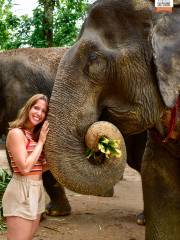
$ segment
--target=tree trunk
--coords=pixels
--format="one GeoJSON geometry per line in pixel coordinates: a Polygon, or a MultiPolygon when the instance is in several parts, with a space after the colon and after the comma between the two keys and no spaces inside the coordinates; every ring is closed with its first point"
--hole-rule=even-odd
{"type": "Polygon", "coordinates": [[[55,5],[56,0],[39,0],[39,3],[43,5],[44,10],[43,19],[43,31],[45,42],[46,40],[47,47],[52,47],[53,45],[53,13],[55,5]]]}

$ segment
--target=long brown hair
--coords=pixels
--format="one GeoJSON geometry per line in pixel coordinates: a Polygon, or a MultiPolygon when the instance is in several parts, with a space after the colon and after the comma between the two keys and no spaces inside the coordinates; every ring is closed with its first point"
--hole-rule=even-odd
{"type": "MultiPolygon", "coordinates": [[[[16,128],[22,128],[22,129],[26,128],[26,125],[29,118],[29,112],[33,105],[34,106],[37,102],[39,100],[43,100],[48,104],[49,101],[47,96],[43,94],[36,94],[32,96],[19,111],[17,116],[16,120],[13,121],[9,123],[9,129],[16,128]]],[[[33,132],[34,137],[36,140],[38,139],[40,130],[43,123],[39,123],[35,128],[33,132]]]]}

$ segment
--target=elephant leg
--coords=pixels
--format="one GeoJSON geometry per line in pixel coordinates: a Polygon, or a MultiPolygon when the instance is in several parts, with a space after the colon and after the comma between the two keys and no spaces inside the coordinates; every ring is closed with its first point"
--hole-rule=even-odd
{"type": "MultiPolygon", "coordinates": [[[[145,130],[145,132],[135,135],[130,136],[126,138],[125,138],[127,153],[127,161],[128,165],[140,173],[141,173],[141,165],[144,152],[146,144],[147,138],[147,133],[145,130]]],[[[144,211],[140,212],[142,213],[137,214],[136,219],[138,225],[145,225],[145,220],[144,211]]]]}
{"type": "Polygon", "coordinates": [[[140,173],[141,171],[141,164],[144,152],[146,146],[147,136],[147,131],[146,131],[139,134],[129,136],[125,138],[126,147],[127,151],[127,162],[129,166],[136,170],[140,173]]]}
{"type": "Polygon", "coordinates": [[[179,162],[179,158],[176,158],[169,153],[163,146],[163,143],[159,143],[150,141],[147,145],[142,163],[142,169],[141,171],[143,187],[144,203],[144,207],[146,222],[146,240],[180,240],[180,227],[179,229],[180,221],[180,191],[179,162]]]}
{"type": "Polygon", "coordinates": [[[142,213],[137,214],[136,219],[138,225],[145,225],[145,218],[144,211],[140,212],[142,213]]]}
{"type": "Polygon", "coordinates": [[[53,216],[62,216],[69,215],[71,212],[71,207],[65,193],[64,187],[57,182],[53,176],[50,171],[47,171],[43,173],[43,183],[46,190],[50,198],[50,203],[47,205],[46,210],[47,214],[53,216]]]}

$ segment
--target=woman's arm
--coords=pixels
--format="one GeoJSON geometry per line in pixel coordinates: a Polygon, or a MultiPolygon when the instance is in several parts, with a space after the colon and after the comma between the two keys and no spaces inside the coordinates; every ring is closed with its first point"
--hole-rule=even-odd
{"type": "Polygon", "coordinates": [[[10,130],[8,134],[6,143],[8,151],[9,150],[10,151],[14,161],[22,174],[25,175],[30,171],[39,158],[43,148],[49,128],[48,129],[48,124],[49,123],[45,122],[41,130],[39,139],[37,144],[33,151],[29,156],[26,149],[26,146],[25,137],[21,129],[16,128],[11,130],[10,130]]]}

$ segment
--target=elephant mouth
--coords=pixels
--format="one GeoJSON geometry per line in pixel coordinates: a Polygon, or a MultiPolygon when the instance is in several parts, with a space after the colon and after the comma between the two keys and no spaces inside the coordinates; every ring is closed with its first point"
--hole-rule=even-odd
{"type": "Polygon", "coordinates": [[[106,159],[106,158],[105,154],[100,151],[98,151],[94,153],[92,157],[91,155],[88,159],[91,164],[96,165],[100,165],[104,163],[105,163],[106,159]]]}

